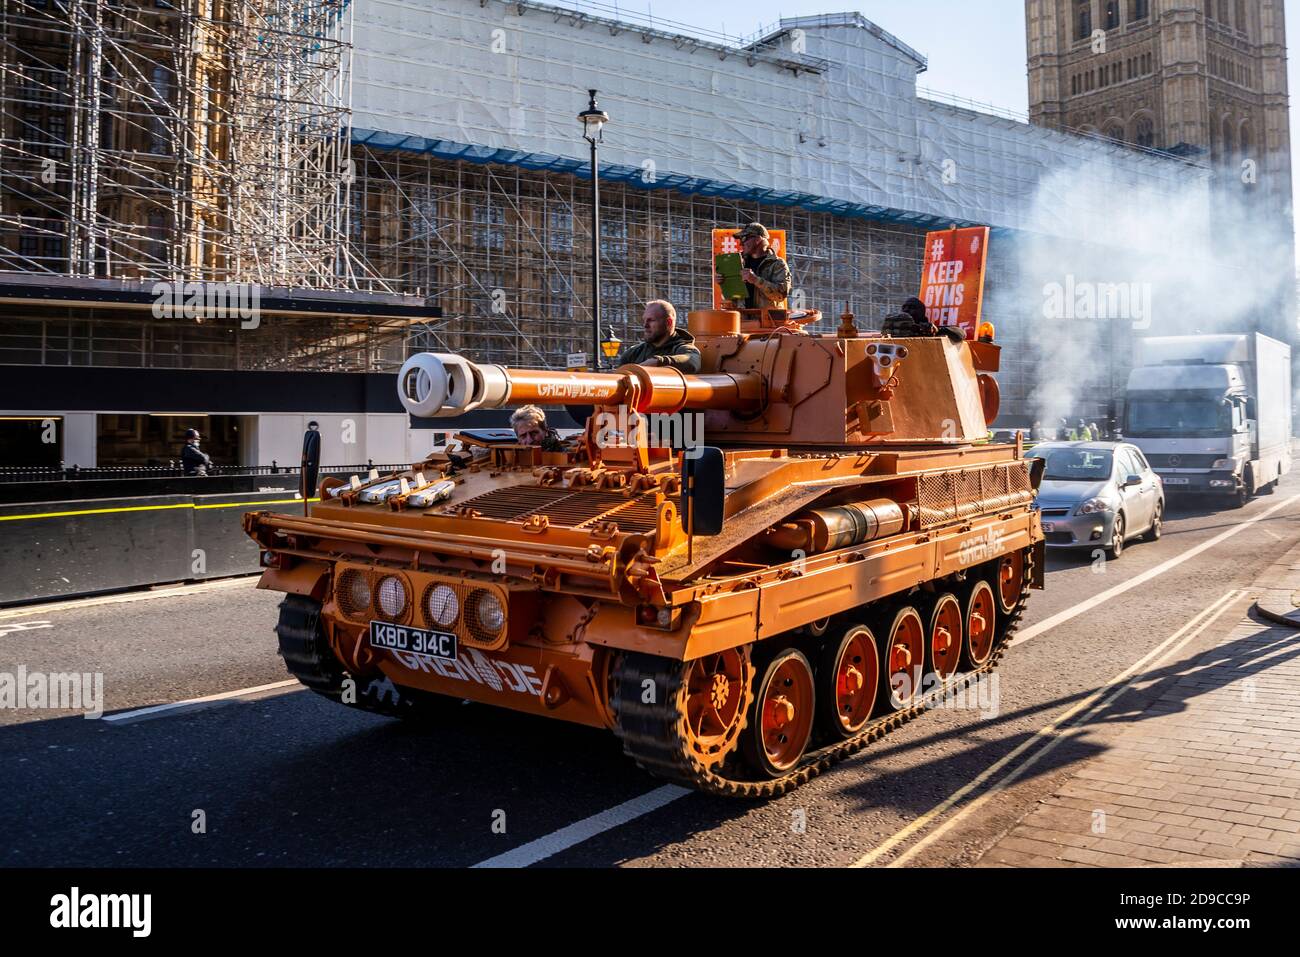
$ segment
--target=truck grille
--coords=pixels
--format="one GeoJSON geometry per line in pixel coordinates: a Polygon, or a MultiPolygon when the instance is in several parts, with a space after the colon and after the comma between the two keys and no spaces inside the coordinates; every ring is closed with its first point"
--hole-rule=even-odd
{"type": "Polygon", "coordinates": [[[1183,468],[1208,469],[1212,467],[1213,463],[1224,456],[1213,454],[1147,454],[1146,457],[1153,468],[1183,468]]]}

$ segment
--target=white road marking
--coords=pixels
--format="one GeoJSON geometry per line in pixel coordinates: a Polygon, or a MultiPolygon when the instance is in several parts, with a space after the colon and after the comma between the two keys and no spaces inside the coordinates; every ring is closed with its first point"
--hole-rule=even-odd
{"type": "Polygon", "coordinates": [[[1300,495],[1295,495],[1251,519],[1236,525],[1166,561],[1021,631],[1010,643],[1010,648],[1028,641],[1129,590],[1143,584],[1254,525],[1262,520],[1300,500],[1300,495]]]}
{"type": "Polygon", "coordinates": [[[231,699],[269,692],[293,686],[303,687],[295,678],[277,682],[165,704],[157,705],[104,716],[101,720],[112,723],[128,723],[140,720],[145,720],[172,712],[196,709],[231,699]]]}
{"type": "Polygon", "coordinates": [[[41,629],[53,628],[53,623],[48,621],[37,621],[33,622],[19,622],[7,625],[0,624],[0,636],[8,634],[41,629]]]}
{"type": "Polygon", "coordinates": [[[1111,703],[1142,677],[1147,667],[1156,665],[1174,654],[1209,627],[1245,593],[1245,589],[1233,589],[1195,615],[1177,631],[1089,696],[1057,717],[943,801],[882,842],[856,862],[852,867],[867,867],[912,836],[924,830],[1017,758],[1039,743],[1044,746],[1010,772],[993,787],[966,805],[888,865],[892,867],[902,865],[969,815],[997,795],[1068,736],[1059,731],[1077,731],[1085,725],[1088,718],[1111,703]]]}
{"type": "Polygon", "coordinates": [[[694,792],[675,785],[664,785],[650,792],[560,829],[550,834],[476,864],[474,868],[520,868],[529,866],[585,841],[599,834],[620,826],[694,792]]]}
{"type": "Polygon", "coordinates": [[[148,590],[51,602],[0,610],[0,620],[4,620],[100,605],[125,603],[186,595],[200,594],[229,588],[254,586],[260,573],[251,573],[243,576],[185,585],[156,587],[148,590]]]}

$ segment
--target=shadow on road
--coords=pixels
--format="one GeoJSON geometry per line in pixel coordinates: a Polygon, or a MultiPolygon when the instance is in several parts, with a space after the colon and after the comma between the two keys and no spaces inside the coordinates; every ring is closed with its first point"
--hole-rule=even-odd
{"type": "MultiPolygon", "coordinates": [[[[478,862],[643,794],[659,785],[623,756],[617,738],[606,732],[474,705],[442,726],[428,726],[351,712],[304,691],[118,727],[74,717],[0,728],[0,769],[8,785],[0,796],[3,865],[14,866],[462,866],[478,862]],[[194,833],[199,810],[207,831],[194,833]]],[[[911,817],[924,813],[1034,734],[1006,729],[1030,717],[1036,724],[1092,695],[1092,688],[894,745],[888,737],[851,760],[884,764],[937,744],[943,756],[870,775],[843,790],[863,813],[887,808],[911,817]]],[[[1185,708],[1188,702],[1300,654],[1300,633],[1261,625],[1257,633],[1159,668],[1087,720],[1091,725],[1134,722],[1185,708]]],[[[764,806],[696,795],[606,834],[577,854],[582,863],[610,864],[655,853],[727,822],[801,802],[798,793],[764,806]]],[[[1083,734],[1060,745],[1027,773],[1031,778],[1066,769],[1102,752],[1104,746],[1083,734]]],[[[683,855],[682,863],[727,863],[683,855]]]]}

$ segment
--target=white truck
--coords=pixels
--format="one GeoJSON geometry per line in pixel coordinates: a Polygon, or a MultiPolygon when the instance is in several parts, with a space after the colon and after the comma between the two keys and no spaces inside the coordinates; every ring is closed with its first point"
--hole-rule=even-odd
{"type": "Polygon", "coordinates": [[[1292,402],[1290,346],[1259,333],[1147,338],[1137,342],[1136,360],[1126,390],[1123,438],[1139,447],[1162,479],[1167,494],[1198,492],[1225,496],[1238,508],[1257,492],[1272,493],[1280,477],[1291,469],[1292,402]]]}

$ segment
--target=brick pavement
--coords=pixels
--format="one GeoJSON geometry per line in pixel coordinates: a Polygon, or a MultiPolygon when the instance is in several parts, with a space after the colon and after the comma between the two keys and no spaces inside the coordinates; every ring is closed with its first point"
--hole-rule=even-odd
{"type": "MultiPolygon", "coordinates": [[[[1300,630],[1247,618],[1216,645],[1191,655],[1185,648],[1165,665],[1163,692],[1144,713],[1123,718],[1131,724],[1101,752],[1072,767],[1072,777],[1026,816],[986,852],[977,866],[1094,866],[1127,867],[1180,865],[1300,866],[1300,630]]],[[[1272,566],[1250,592],[1277,609],[1300,593],[1300,548],[1272,566]]]]}

